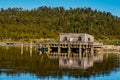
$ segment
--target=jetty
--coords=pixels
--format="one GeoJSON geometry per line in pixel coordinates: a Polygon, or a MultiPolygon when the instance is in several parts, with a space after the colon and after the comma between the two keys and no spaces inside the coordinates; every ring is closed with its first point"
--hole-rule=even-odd
{"type": "Polygon", "coordinates": [[[91,34],[81,33],[61,33],[60,36],[60,40],[57,42],[50,42],[48,45],[48,56],[53,57],[81,57],[90,56],[94,56],[94,55],[102,50],[103,43],[99,42],[94,42],[94,36],[90,35],[91,34]]]}

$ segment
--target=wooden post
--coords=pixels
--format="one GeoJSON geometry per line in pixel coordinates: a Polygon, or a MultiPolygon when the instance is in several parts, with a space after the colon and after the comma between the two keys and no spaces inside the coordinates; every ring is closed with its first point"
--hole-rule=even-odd
{"type": "Polygon", "coordinates": [[[85,57],[87,57],[88,52],[87,49],[88,51],[87,47],[88,49],[88,44],[86,44],[85,47],[85,57]]]}
{"type": "Polygon", "coordinates": [[[36,45],[34,49],[36,51],[37,50],[36,45]]]}
{"type": "Polygon", "coordinates": [[[84,50],[83,53],[83,57],[86,57],[86,45],[85,47],[86,44],[83,45],[84,50]]]}
{"type": "Polygon", "coordinates": [[[81,59],[82,50],[81,47],[81,43],[79,43],[79,58],[81,59]]]}
{"type": "Polygon", "coordinates": [[[91,56],[94,57],[94,48],[92,43],[91,48],[91,56]]]}
{"type": "Polygon", "coordinates": [[[30,44],[30,56],[32,56],[32,41],[30,44]]]}
{"type": "Polygon", "coordinates": [[[70,43],[68,43],[68,57],[70,57],[71,50],[70,45],[70,43]]]}
{"type": "Polygon", "coordinates": [[[23,55],[23,42],[21,45],[21,55],[23,55]]]}
{"type": "Polygon", "coordinates": [[[28,45],[26,48],[26,51],[28,51],[28,45]]]}
{"type": "Polygon", "coordinates": [[[48,44],[48,55],[49,55],[51,50],[50,49],[50,44],[48,44]]]}
{"type": "Polygon", "coordinates": [[[59,56],[61,52],[60,43],[58,43],[58,54],[59,56]]]}

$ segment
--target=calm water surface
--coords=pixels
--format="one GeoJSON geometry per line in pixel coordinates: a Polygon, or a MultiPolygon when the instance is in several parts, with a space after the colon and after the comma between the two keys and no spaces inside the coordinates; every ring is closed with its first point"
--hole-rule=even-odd
{"type": "Polygon", "coordinates": [[[60,59],[48,58],[49,57],[45,54],[39,54],[36,47],[33,47],[32,49],[29,47],[23,47],[25,48],[17,47],[5,47],[1,46],[0,49],[0,80],[69,80],[67,79],[72,80],[120,80],[120,64],[119,60],[120,56],[119,54],[98,54],[93,57],[74,58],[58,58],[60,59]]]}

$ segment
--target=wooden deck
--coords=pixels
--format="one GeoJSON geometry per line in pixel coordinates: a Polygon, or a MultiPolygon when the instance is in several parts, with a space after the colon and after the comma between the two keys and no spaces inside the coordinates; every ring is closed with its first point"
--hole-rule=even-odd
{"type": "Polygon", "coordinates": [[[94,54],[98,52],[98,50],[100,50],[101,49],[103,44],[101,43],[94,43],[90,42],[82,43],[73,43],[75,42],[69,43],[70,42],[66,43],[68,42],[51,42],[53,43],[49,43],[48,46],[48,55],[51,56],[57,56],[55,57],[62,56],[69,57],[73,56],[77,56],[81,57],[86,56],[93,56],[94,54]]]}

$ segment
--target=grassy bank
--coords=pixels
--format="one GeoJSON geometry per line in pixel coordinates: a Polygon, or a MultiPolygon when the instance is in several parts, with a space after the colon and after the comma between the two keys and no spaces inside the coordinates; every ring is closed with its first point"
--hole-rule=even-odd
{"type": "Polygon", "coordinates": [[[107,40],[103,40],[103,44],[106,45],[120,45],[120,39],[115,39],[109,40],[111,39],[105,39],[107,40]]]}
{"type": "Polygon", "coordinates": [[[44,39],[21,39],[17,40],[7,39],[0,40],[0,43],[33,43],[38,44],[43,43],[47,43],[53,41],[51,42],[58,41],[58,39],[48,38],[44,39]]]}

